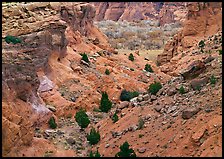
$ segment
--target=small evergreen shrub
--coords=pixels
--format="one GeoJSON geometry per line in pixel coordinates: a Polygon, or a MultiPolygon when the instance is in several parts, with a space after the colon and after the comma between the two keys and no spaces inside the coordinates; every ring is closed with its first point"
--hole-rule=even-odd
{"type": "Polygon", "coordinates": [[[98,148],[96,152],[94,152],[90,151],[89,157],[101,157],[100,153],[98,152],[98,148]]]}
{"type": "Polygon", "coordinates": [[[185,92],[184,87],[182,85],[179,89],[180,94],[184,94],[185,92]]]}
{"type": "Polygon", "coordinates": [[[89,125],[90,121],[87,114],[86,114],[85,110],[81,109],[77,112],[76,111],[75,119],[78,124],[81,128],[85,128],[89,125]]]}
{"type": "Polygon", "coordinates": [[[134,57],[132,53],[130,53],[129,58],[130,61],[134,61],[134,57]]]}
{"type": "Polygon", "coordinates": [[[92,128],[90,132],[91,133],[87,135],[87,139],[91,145],[93,145],[97,144],[100,140],[100,136],[99,132],[94,129],[96,128],[92,128]]]}
{"type": "Polygon", "coordinates": [[[57,128],[57,123],[56,125],[54,117],[51,117],[49,120],[48,125],[49,123],[50,128],[54,129],[57,128]]]}
{"type": "Polygon", "coordinates": [[[90,62],[86,53],[82,54],[80,55],[82,55],[82,59],[80,60],[86,61],[84,62],[90,63],[90,62]]]}
{"type": "Polygon", "coordinates": [[[202,54],[204,52],[203,49],[205,45],[204,41],[202,39],[199,43],[199,46],[201,49],[202,54]]]}
{"type": "Polygon", "coordinates": [[[130,99],[131,99],[138,96],[140,94],[136,91],[131,92],[124,89],[124,91],[123,89],[120,96],[120,100],[123,101],[130,101],[130,99]]]}
{"type": "Polygon", "coordinates": [[[201,40],[198,45],[199,45],[200,48],[204,48],[205,44],[203,40],[201,40]]]}
{"type": "Polygon", "coordinates": [[[111,74],[110,73],[110,72],[107,68],[105,71],[106,76],[107,75],[111,74]]]}
{"type": "Polygon", "coordinates": [[[141,118],[139,118],[138,124],[138,128],[139,130],[144,128],[144,120],[141,118]]]}
{"type": "Polygon", "coordinates": [[[146,64],[144,69],[148,72],[154,72],[152,69],[151,65],[147,64],[146,64]]]}
{"type": "Polygon", "coordinates": [[[114,123],[118,121],[118,117],[116,111],[112,117],[113,123],[114,123]]]}
{"type": "Polygon", "coordinates": [[[136,157],[136,155],[133,149],[131,147],[129,150],[129,146],[130,146],[127,141],[125,142],[124,143],[124,144],[120,146],[120,152],[119,152],[114,156],[117,157],[136,157]]]}
{"type": "Polygon", "coordinates": [[[10,36],[8,35],[4,38],[5,40],[8,44],[11,43],[15,44],[23,42],[21,41],[22,40],[14,36],[10,36]]]}
{"type": "Polygon", "coordinates": [[[112,102],[110,101],[106,92],[103,92],[102,94],[101,101],[99,109],[103,112],[107,112],[106,113],[110,110],[112,106],[112,102]]]}
{"type": "Polygon", "coordinates": [[[156,95],[156,94],[162,87],[161,83],[159,82],[155,82],[150,85],[148,90],[151,94],[156,95]]]}
{"type": "Polygon", "coordinates": [[[210,78],[210,84],[214,86],[217,81],[217,80],[213,74],[210,78]]]}
{"type": "Polygon", "coordinates": [[[139,134],[139,138],[142,138],[144,135],[143,134],[139,134]]]}
{"type": "Polygon", "coordinates": [[[219,50],[219,54],[222,55],[222,50],[219,50]]]}

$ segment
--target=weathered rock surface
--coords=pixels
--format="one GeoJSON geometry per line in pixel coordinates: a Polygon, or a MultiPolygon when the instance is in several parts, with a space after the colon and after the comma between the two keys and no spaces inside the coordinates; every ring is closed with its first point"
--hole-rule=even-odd
{"type": "Polygon", "coordinates": [[[110,2],[95,2],[91,3],[96,7],[96,15],[97,15],[95,19],[98,21],[105,20],[112,20],[116,21],[121,20],[131,21],[148,20],[158,20],[161,26],[162,25],[179,21],[181,22],[184,21],[186,15],[186,11],[185,7],[186,3],[180,2],[137,2],[139,3],[133,2],[118,2],[114,3],[110,2]]]}
{"type": "Polygon", "coordinates": [[[165,45],[164,51],[162,54],[158,55],[157,62],[161,65],[162,65],[170,61],[173,57],[190,48],[195,45],[197,45],[200,40],[202,40],[202,37],[212,35],[222,30],[222,14],[221,3],[216,3],[208,2],[210,3],[198,2],[187,3],[188,12],[187,10],[187,18],[185,22],[184,21],[184,26],[182,30],[172,38],[174,39],[170,41],[165,45]]]}

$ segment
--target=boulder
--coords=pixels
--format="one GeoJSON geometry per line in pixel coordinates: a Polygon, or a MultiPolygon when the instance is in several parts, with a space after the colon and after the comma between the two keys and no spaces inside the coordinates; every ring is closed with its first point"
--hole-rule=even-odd
{"type": "Polygon", "coordinates": [[[146,148],[144,147],[142,147],[136,150],[140,153],[144,153],[146,150],[146,148]]]}
{"type": "Polygon", "coordinates": [[[123,101],[118,105],[118,109],[123,109],[128,107],[129,106],[129,102],[127,101],[123,101]]]}
{"type": "Polygon", "coordinates": [[[195,79],[190,82],[190,86],[195,90],[199,89],[197,88],[204,86],[202,85],[206,85],[209,80],[209,78],[207,77],[206,77],[199,79],[195,79]]]}
{"type": "Polygon", "coordinates": [[[185,109],[182,113],[182,118],[185,119],[189,119],[196,114],[202,109],[200,108],[189,108],[185,109]]]}
{"type": "Polygon", "coordinates": [[[74,145],[76,143],[75,139],[74,139],[71,137],[70,137],[66,139],[66,142],[70,145],[74,145]]]}
{"type": "Polygon", "coordinates": [[[167,95],[171,96],[177,93],[177,91],[175,87],[173,86],[174,87],[170,87],[167,91],[167,95]]]}
{"type": "Polygon", "coordinates": [[[206,67],[205,68],[205,63],[199,60],[195,60],[197,61],[194,61],[188,66],[186,70],[182,70],[181,74],[184,78],[185,79],[192,79],[196,77],[204,71],[206,67]]]}
{"type": "Polygon", "coordinates": [[[47,108],[53,112],[56,112],[56,110],[55,106],[50,105],[46,105],[47,108]]]}

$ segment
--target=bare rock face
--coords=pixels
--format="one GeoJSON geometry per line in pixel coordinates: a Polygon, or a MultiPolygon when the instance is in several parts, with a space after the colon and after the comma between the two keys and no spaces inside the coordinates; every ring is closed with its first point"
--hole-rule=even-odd
{"type": "Polygon", "coordinates": [[[162,65],[170,61],[173,57],[190,48],[198,44],[199,41],[203,38],[214,34],[222,30],[222,3],[204,2],[191,2],[193,3],[188,3],[187,8],[188,8],[187,19],[185,20],[183,29],[178,33],[174,36],[172,40],[167,42],[166,46],[165,44],[164,52],[157,57],[157,61],[159,65],[162,65]]]}
{"type": "Polygon", "coordinates": [[[186,12],[185,7],[185,3],[183,2],[177,2],[173,3],[169,2],[94,2],[92,3],[96,8],[96,15],[95,19],[98,21],[105,20],[112,20],[116,21],[121,20],[131,21],[148,20],[159,20],[161,26],[167,23],[170,23],[178,21],[183,21],[185,18],[186,12]]]}

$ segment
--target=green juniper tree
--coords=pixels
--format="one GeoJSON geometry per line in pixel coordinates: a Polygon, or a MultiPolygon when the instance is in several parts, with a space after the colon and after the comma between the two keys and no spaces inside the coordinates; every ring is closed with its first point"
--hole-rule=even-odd
{"type": "Polygon", "coordinates": [[[81,128],[85,128],[89,125],[90,121],[87,114],[86,114],[85,110],[81,109],[77,112],[76,111],[75,119],[78,124],[81,128]]]}
{"type": "Polygon", "coordinates": [[[120,147],[120,152],[119,152],[114,156],[117,157],[136,157],[136,155],[133,149],[130,148],[129,150],[129,146],[130,146],[127,141],[122,145],[120,147]]]}
{"type": "Polygon", "coordinates": [[[112,106],[112,102],[110,101],[106,92],[103,92],[102,95],[99,109],[103,112],[107,112],[106,113],[110,110],[112,106]]]}

